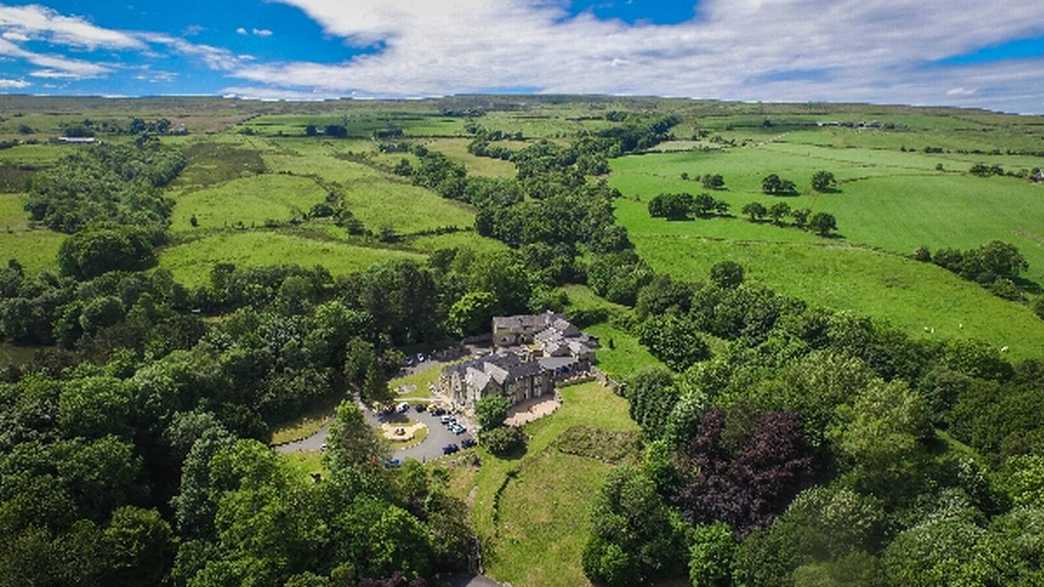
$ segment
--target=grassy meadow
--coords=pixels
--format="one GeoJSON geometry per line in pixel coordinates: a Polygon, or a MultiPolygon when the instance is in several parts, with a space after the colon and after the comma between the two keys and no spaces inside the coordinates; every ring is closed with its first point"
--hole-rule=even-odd
{"type": "Polygon", "coordinates": [[[177,281],[188,286],[198,286],[208,282],[211,269],[218,263],[232,263],[242,267],[296,264],[305,267],[320,265],[326,268],[334,275],[342,275],[364,270],[377,263],[391,260],[404,259],[424,260],[423,256],[407,252],[358,246],[332,241],[315,240],[281,232],[256,230],[213,235],[166,248],[160,253],[159,266],[170,270],[177,281]]]}
{"type": "Polygon", "coordinates": [[[0,260],[15,259],[31,274],[44,270],[55,270],[57,266],[57,253],[66,236],[48,229],[31,225],[27,214],[24,209],[25,196],[18,194],[0,194],[0,256],[0,260]]]}
{"type": "Polygon", "coordinates": [[[562,453],[554,444],[557,439],[573,427],[586,426],[609,432],[637,432],[637,425],[628,417],[627,402],[596,382],[562,388],[563,405],[556,413],[524,427],[529,439],[525,456],[500,460],[479,448],[482,465],[477,471],[469,468],[453,468],[456,481],[452,486],[461,498],[471,502],[473,522],[485,546],[484,558],[487,574],[502,582],[508,582],[518,587],[589,585],[580,565],[580,556],[590,532],[590,507],[612,465],[592,458],[562,453]]]}
{"type": "MultiPolygon", "coordinates": [[[[1044,323],[1034,317],[1025,305],[1003,300],[984,289],[932,265],[906,259],[918,246],[972,248],[997,239],[1016,245],[1031,265],[1025,277],[1040,285],[1044,279],[1044,187],[1012,177],[979,178],[966,173],[974,161],[997,162],[1012,170],[1031,166],[1034,157],[1001,155],[933,154],[864,147],[834,148],[822,145],[792,143],[785,137],[743,147],[712,151],[668,152],[614,159],[610,182],[626,196],[617,202],[617,219],[627,227],[642,256],[656,269],[689,279],[703,279],[714,262],[728,258],[744,264],[751,279],[814,304],[869,314],[919,336],[979,338],[1010,349],[1017,356],[1033,356],[1044,346],[1044,323]],[[723,174],[727,187],[711,194],[731,204],[733,217],[677,221],[649,217],[647,202],[661,192],[708,193],[697,180],[681,180],[682,172],[694,177],[709,173],[723,174]],[[837,218],[840,238],[825,239],[792,227],[750,222],[739,213],[742,206],[754,200],[768,206],[781,201],[792,207],[829,212],[837,218]],[[761,179],[772,172],[797,183],[799,196],[775,197],[760,193],[761,179]],[[811,175],[820,169],[833,172],[839,181],[839,191],[819,195],[809,187],[811,175]]],[[[816,130],[827,137],[850,129],[816,130]]]]}
{"type": "Polygon", "coordinates": [[[315,204],[324,201],[327,192],[312,179],[278,174],[265,174],[238,179],[202,189],[188,191],[176,197],[176,205],[172,218],[172,229],[176,231],[194,231],[190,223],[192,217],[196,218],[199,230],[228,227],[240,222],[246,225],[261,225],[267,220],[286,221],[295,216],[302,216],[315,204]]]}

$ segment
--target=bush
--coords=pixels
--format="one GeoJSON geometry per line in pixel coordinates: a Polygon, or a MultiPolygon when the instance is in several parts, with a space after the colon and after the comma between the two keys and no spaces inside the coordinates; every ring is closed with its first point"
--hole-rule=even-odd
{"type": "Polygon", "coordinates": [[[482,430],[479,435],[479,442],[492,454],[502,457],[521,452],[525,446],[525,436],[521,429],[515,427],[505,426],[491,429],[482,430]]]}
{"type": "Polygon", "coordinates": [[[511,402],[502,396],[496,395],[484,397],[477,402],[475,408],[476,417],[482,430],[490,430],[501,427],[506,419],[511,406],[511,402]]]}
{"type": "Polygon", "coordinates": [[[1004,299],[1015,301],[1021,301],[1025,299],[1023,292],[1019,289],[1013,281],[1007,278],[1001,278],[990,285],[989,290],[995,295],[1004,299]]]}
{"type": "Polygon", "coordinates": [[[1037,316],[1044,320],[1044,296],[1040,296],[1035,302],[1033,308],[1037,316]]]}
{"type": "Polygon", "coordinates": [[[812,178],[812,185],[813,189],[821,193],[832,192],[837,189],[837,182],[833,173],[826,171],[817,171],[812,178]]]}
{"type": "Polygon", "coordinates": [[[743,283],[744,277],[744,270],[741,265],[733,261],[722,261],[713,265],[710,271],[710,280],[716,285],[724,289],[731,289],[737,287],[743,283]]]}
{"type": "Polygon", "coordinates": [[[693,532],[689,568],[690,581],[693,587],[726,587],[732,584],[732,569],[737,548],[737,544],[728,525],[721,523],[697,527],[693,532]]]}
{"type": "Polygon", "coordinates": [[[147,231],[129,227],[121,228],[89,229],[74,235],[62,243],[58,255],[58,264],[62,273],[83,280],[90,279],[111,271],[134,271],[146,269],[154,264],[156,260],[153,249],[160,237],[147,231]]]}

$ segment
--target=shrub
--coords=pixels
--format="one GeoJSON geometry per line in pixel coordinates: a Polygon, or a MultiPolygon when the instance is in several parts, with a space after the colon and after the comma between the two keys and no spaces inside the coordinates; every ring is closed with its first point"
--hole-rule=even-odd
{"type": "Polygon", "coordinates": [[[1044,320],[1044,296],[1040,296],[1035,302],[1033,308],[1037,316],[1044,320]]]}
{"type": "Polygon", "coordinates": [[[525,436],[521,429],[515,427],[505,426],[481,431],[479,435],[479,442],[492,454],[503,457],[520,452],[525,448],[525,436]]]}
{"type": "Polygon", "coordinates": [[[724,289],[731,289],[737,287],[743,283],[744,279],[744,270],[741,265],[733,261],[722,261],[713,265],[710,271],[710,280],[716,285],[724,289]]]}
{"type": "Polygon", "coordinates": [[[837,188],[837,182],[833,173],[826,171],[817,171],[812,178],[812,186],[814,190],[822,193],[835,191],[837,188]]]}
{"type": "Polygon", "coordinates": [[[477,402],[475,408],[475,412],[478,423],[482,430],[491,430],[502,426],[507,417],[511,405],[509,401],[502,396],[496,395],[484,397],[477,402]]]}

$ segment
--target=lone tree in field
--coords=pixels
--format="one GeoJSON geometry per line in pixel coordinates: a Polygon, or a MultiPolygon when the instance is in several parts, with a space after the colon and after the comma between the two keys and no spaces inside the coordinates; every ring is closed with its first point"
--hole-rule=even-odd
{"type": "Polygon", "coordinates": [[[836,219],[833,215],[823,212],[814,214],[811,219],[809,225],[811,229],[821,236],[828,236],[837,228],[836,219]]]}
{"type": "Polygon", "coordinates": [[[837,191],[837,182],[833,173],[826,171],[817,171],[812,178],[812,188],[816,191],[822,193],[834,192],[837,191]]]}
{"type": "Polygon", "coordinates": [[[769,215],[775,224],[780,225],[784,222],[782,221],[791,214],[791,209],[789,205],[784,202],[780,202],[773,205],[769,208],[769,215]]]}
{"type": "Polygon", "coordinates": [[[762,184],[762,191],[767,194],[772,195],[792,195],[797,194],[796,185],[792,181],[780,178],[777,174],[771,174],[763,179],[762,184]]]}
{"type": "Polygon", "coordinates": [[[753,202],[746,205],[742,209],[742,213],[750,217],[751,222],[759,222],[766,216],[768,212],[764,205],[758,202],[753,202]]]}
{"type": "Polygon", "coordinates": [[[702,177],[702,184],[705,189],[718,190],[725,188],[725,182],[723,176],[719,174],[707,174],[702,177]]]}

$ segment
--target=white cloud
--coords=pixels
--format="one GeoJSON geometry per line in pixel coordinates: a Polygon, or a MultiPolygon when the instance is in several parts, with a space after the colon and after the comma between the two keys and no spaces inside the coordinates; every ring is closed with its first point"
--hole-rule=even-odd
{"type": "MultiPolygon", "coordinates": [[[[971,87],[961,76],[987,74],[998,65],[936,68],[925,75],[925,63],[1013,38],[1044,32],[1044,4],[1038,0],[1006,0],[1003,10],[977,0],[702,0],[694,20],[676,25],[629,24],[619,21],[602,21],[587,13],[572,18],[564,11],[565,0],[456,0],[452,3],[383,0],[277,0],[301,9],[323,26],[324,32],[361,47],[381,41],[379,50],[337,65],[303,62],[246,65],[233,75],[253,82],[284,87],[389,95],[462,93],[513,87],[534,87],[549,93],[605,93],[719,97],[727,99],[801,100],[844,99],[895,102],[989,104],[1001,97],[1026,94],[1035,97],[1019,103],[1021,108],[1044,109],[1044,86],[1006,75],[980,87],[974,95],[947,94],[949,89],[971,87]]],[[[1039,69],[1039,60],[1025,65],[1026,71],[1039,69]]]]}
{"type": "Polygon", "coordinates": [[[282,101],[311,102],[338,99],[339,95],[330,93],[299,91],[261,87],[229,87],[221,91],[223,97],[263,101],[282,101]]]}
{"type": "Polygon", "coordinates": [[[131,35],[123,32],[97,27],[81,17],[62,15],[47,7],[35,4],[23,6],[8,6],[0,5],[0,29],[5,30],[5,37],[9,40],[27,40],[32,37],[39,37],[54,43],[93,49],[100,47],[118,49],[144,48],[143,42],[131,35]],[[8,38],[6,33],[12,33],[21,37],[14,39],[8,38]]]}
{"type": "Polygon", "coordinates": [[[204,44],[191,43],[181,38],[161,33],[138,33],[139,38],[149,43],[168,47],[178,53],[201,60],[211,69],[222,71],[231,70],[242,65],[248,60],[225,49],[204,44]]]}
{"type": "Polygon", "coordinates": [[[242,27],[238,27],[235,32],[240,35],[247,35],[249,34],[246,28],[242,27]]]}
{"type": "Polygon", "coordinates": [[[13,89],[23,89],[31,85],[30,83],[23,80],[11,79],[6,79],[0,78],[0,90],[13,89]]]}
{"type": "Polygon", "coordinates": [[[27,50],[5,39],[0,39],[0,55],[24,60],[34,65],[60,73],[69,78],[84,78],[99,77],[112,71],[106,66],[85,61],[58,56],[38,53],[27,50]]]}
{"type": "Polygon", "coordinates": [[[256,36],[263,37],[267,38],[273,35],[273,31],[268,29],[264,29],[252,28],[252,34],[256,36]]]}

